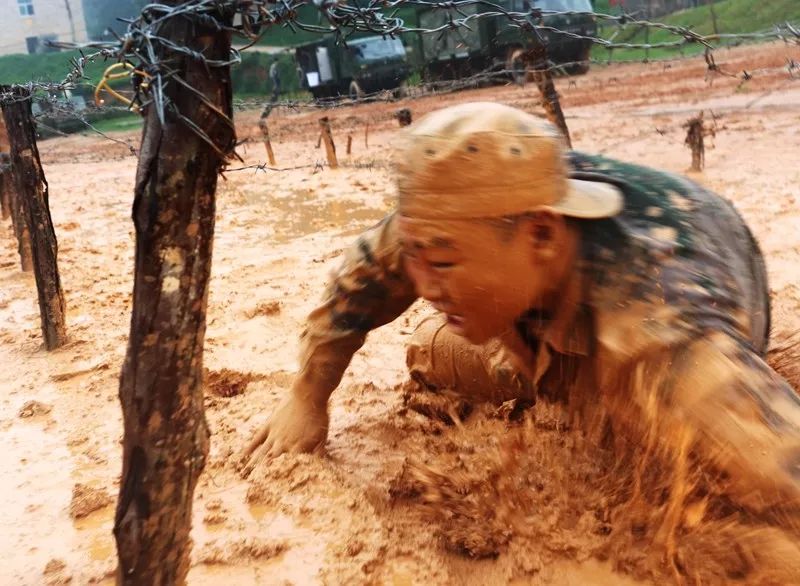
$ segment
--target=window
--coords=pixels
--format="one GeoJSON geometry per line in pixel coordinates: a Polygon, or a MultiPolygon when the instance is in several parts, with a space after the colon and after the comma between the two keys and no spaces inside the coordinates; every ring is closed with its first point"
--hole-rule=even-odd
{"type": "Polygon", "coordinates": [[[370,37],[351,41],[347,44],[358,58],[369,61],[401,56],[405,56],[405,49],[400,38],[395,38],[370,37]]]}
{"type": "Polygon", "coordinates": [[[20,16],[33,16],[34,14],[33,0],[17,0],[17,3],[20,16]]]}
{"type": "Polygon", "coordinates": [[[35,36],[31,37],[27,37],[26,40],[27,50],[29,54],[33,54],[38,53],[39,47],[39,38],[35,36]]]}

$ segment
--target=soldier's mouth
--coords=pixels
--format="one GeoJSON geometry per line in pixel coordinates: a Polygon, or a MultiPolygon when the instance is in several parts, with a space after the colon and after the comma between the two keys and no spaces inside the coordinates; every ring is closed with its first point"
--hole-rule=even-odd
{"type": "Polygon", "coordinates": [[[446,314],[447,324],[459,328],[463,327],[464,321],[465,321],[463,316],[455,314],[446,314]]]}
{"type": "Polygon", "coordinates": [[[446,310],[450,308],[439,302],[432,303],[435,310],[441,313],[446,319],[447,324],[452,327],[457,329],[461,329],[465,323],[465,319],[463,315],[454,313],[446,310]]]}

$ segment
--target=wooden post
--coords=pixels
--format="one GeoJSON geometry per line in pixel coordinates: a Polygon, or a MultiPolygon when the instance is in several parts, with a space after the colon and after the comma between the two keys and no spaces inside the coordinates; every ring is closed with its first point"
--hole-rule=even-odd
{"type": "Polygon", "coordinates": [[[567,145],[571,150],[572,146],[570,135],[560,103],[559,96],[556,90],[548,63],[547,48],[543,42],[536,42],[527,56],[533,64],[534,78],[543,100],[543,105],[547,118],[561,130],[567,145]]]}
{"type": "Polygon", "coordinates": [[[685,145],[691,149],[692,156],[691,171],[701,171],[704,166],[704,156],[705,152],[704,137],[709,131],[705,128],[703,111],[701,111],[697,117],[691,118],[684,124],[684,128],[687,128],[687,135],[685,141],[685,145]]]}
{"type": "Polygon", "coordinates": [[[334,169],[338,167],[338,163],[329,119],[327,116],[322,118],[318,121],[321,127],[321,133],[322,139],[325,145],[327,159],[330,168],[334,169]]]}
{"type": "Polygon", "coordinates": [[[368,148],[369,146],[368,142],[369,134],[369,122],[367,122],[365,126],[365,148],[368,148]]]}
{"type": "Polygon", "coordinates": [[[352,135],[348,133],[347,138],[347,142],[346,153],[349,157],[351,155],[352,143],[352,135]]]}
{"type": "MultiPolygon", "coordinates": [[[[169,64],[169,80],[181,78],[193,91],[172,80],[163,85],[164,97],[171,102],[162,126],[153,103],[146,107],[141,150],[136,179],[133,215],[136,234],[133,300],[129,341],[120,379],[120,396],[124,423],[122,475],[114,527],[119,559],[117,585],[184,585],[190,565],[192,504],[194,489],[208,457],[209,435],[203,408],[203,351],[215,215],[215,194],[219,171],[235,145],[235,132],[232,121],[232,93],[229,66],[211,67],[193,56],[201,54],[209,61],[226,62],[230,56],[230,29],[234,15],[220,3],[197,19],[189,15],[165,18],[154,27],[154,34],[188,51],[180,53],[153,39],[156,60],[169,64]],[[204,141],[194,127],[208,135],[204,141]],[[176,112],[187,118],[189,123],[178,118],[176,112]]],[[[179,5],[183,0],[168,0],[169,5],[179,5]]]]}
{"type": "Polygon", "coordinates": [[[25,244],[29,244],[37,290],[43,339],[46,350],[53,350],[63,345],[66,341],[65,314],[65,303],[57,265],[57,241],[49,210],[49,196],[48,185],[41,164],[36,139],[36,133],[32,115],[30,91],[23,88],[6,87],[0,89],[0,93],[11,93],[15,99],[10,103],[4,104],[2,108],[10,145],[15,190],[12,200],[20,244],[20,249],[24,270],[26,261],[23,252],[25,244]],[[28,239],[24,232],[27,226],[28,239]]]}
{"type": "Polygon", "coordinates": [[[259,127],[261,131],[264,141],[265,146],[267,153],[269,163],[272,167],[276,164],[272,147],[266,117],[262,116],[259,122],[259,127]]]}
{"type": "Polygon", "coordinates": [[[410,109],[406,108],[403,108],[398,110],[395,114],[401,128],[402,127],[409,126],[412,122],[412,115],[410,109]]]}

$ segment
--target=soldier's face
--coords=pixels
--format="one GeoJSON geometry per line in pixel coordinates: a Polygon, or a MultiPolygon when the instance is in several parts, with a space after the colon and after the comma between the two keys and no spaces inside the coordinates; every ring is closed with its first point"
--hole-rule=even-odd
{"type": "Polygon", "coordinates": [[[411,220],[401,217],[399,223],[406,269],[416,288],[418,294],[447,316],[448,325],[456,333],[477,344],[505,333],[514,326],[516,319],[534,305],[546,287],[547,272],[539,265],[524,229],[516,230],[504,235],[499,233],[497,228],[483,221],[462,220],[446,221],[433,221],[411,220]]]}

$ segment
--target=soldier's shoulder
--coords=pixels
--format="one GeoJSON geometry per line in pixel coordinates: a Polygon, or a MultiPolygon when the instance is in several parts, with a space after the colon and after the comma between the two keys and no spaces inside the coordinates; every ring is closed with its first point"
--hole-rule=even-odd
{"type": "Polygon", "coordinates": [[[573,152],[570,156],[571,174],[577,178],[588,178],[605,181],[616,185],[623,193],[625,202],[624,213],[627,217],[671,226],[677,228],[681,225],[685,228],[687,215],[707,212],[727,203],[723,198],[686,177],[666,171],[613,159],[602,156],[573,152]]]}
{"type": "MultiPolygon", "coordinates": [[[[595,176],[599,179],[605,179],[620,186],[625,192],[634,195],[652,195],[668,193],[693,194],[701,192],[710,193],[686,177],[667,171],[614,159],[599,155],[592,155],[576,152],[572,152],[569,159],[572,175],[577,176],[586,175],[595,176]]],[[[673,203],[667,200],[666,205],[673,203]]]]}

